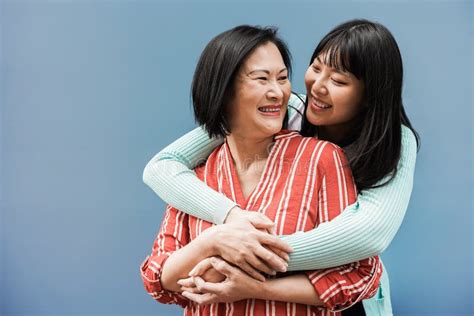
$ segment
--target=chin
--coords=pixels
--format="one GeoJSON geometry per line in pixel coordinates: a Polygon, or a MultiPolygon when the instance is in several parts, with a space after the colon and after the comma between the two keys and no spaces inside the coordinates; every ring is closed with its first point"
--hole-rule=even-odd
{"type": "Polygon", "coordinates": [[[318,116],[312,113],[310,114],[308,114],[307,112],[306,117],[309,123],[316,126],[321,126],[326,125],[327,121],[326,123],[325,120],[318,116]]]}
{"type": "Polygon", "coordinates": [[[276,134],[281,131],[282,127],[282,124],[278,124],[280,125],[268,126],[265,129],[266,134],[268,134],[268,136],[272,136],[276,134]]]}

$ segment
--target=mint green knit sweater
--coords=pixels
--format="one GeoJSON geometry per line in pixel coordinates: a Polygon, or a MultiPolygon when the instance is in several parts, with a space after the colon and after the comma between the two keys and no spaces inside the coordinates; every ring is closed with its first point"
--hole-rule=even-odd
{"type": "MultiPolygon", "coordinates": [[[[406,127],[402,125],[402,150],[397,173],[394,179],[383,187],[365,190],[360,193],[356,203],[348,207],[340,216],[329,222],[325,223],[310,231],[297,233],[281,237],[295,249],[290,255],[288,270],[323,269],[353,262],[382,253],[393,239],[403,220],[409,201],[412,189],[417,150],[415,135],[406,127]]],[[[222,223],[229,210],[236,205],[233,201],[208,187],[196,177],[192,169],[201,161],[207,158],[214,148],[222,143],[224,139],[210,139],[204,130],[196,128],[159,152],[145,167],[143,178],[144,182],[169,204],[182,211],[216,224],[222,223]]],[[[295,109],[303,113],[304,104],[293,94],[289,102],[290,129],[300,129],[301,116],[295,109]]]]}

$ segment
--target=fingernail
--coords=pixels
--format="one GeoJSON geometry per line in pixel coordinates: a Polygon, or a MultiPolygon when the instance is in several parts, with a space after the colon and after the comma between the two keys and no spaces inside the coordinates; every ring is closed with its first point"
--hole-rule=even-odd
{"type": "Polygon", "coordinates": [[[188,275],[191,276],[195,276],[195,269],[192,269],[189,273],[188,275]]]}
{"type": "Polygon", "coordinates": [[[286,272],[287,270],[287,266],[284,265],[280,267],[280,271],[282,272],[286,272]]]}

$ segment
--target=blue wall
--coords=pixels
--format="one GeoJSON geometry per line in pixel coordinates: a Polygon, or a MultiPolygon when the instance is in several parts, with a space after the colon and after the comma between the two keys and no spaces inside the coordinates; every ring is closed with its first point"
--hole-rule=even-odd
{"type": "Polygon", "coordinates": [[[382,22],[393,32],[401,48],[405,67],[404,101],[409,115],[422,138],[422,147],[418,157],[414,191],[406,218],[397,236],[383,257],[391,276],[394,310],[397,315],[467,315],[473,313],[473,234],[473,170],[472,165],[473,143],[472,115],[473,99],[473,6],[471,2],[424,1],[370,2],[247,1],[220,3],[216,2],[88,1],[3,1],[0,5],[1,47],[1,124],[0,311],[0,315],[182,315],[179,307],[156,304],[143,290],[138,271],[139,265],[149,251],[163,214],[164,204],[140,181],[143,167],[153,154],[194,126],[189,100],[189,90],[194,66],[203,47],[217,33],[242,23],[279,26],[293,53],[295,69],[293,80],[294,91],[303,91],[303,73],[316,42],[335,25],[347,19],[362,17],[382,22]]]}

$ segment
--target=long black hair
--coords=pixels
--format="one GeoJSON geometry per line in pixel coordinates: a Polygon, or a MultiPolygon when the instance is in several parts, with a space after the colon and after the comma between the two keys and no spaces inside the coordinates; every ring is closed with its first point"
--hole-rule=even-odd
{"type": "MultiPolygon", "coordinates": [[[[412,126],[405,112],[402,101],[403,68],[401,55],[397,44],[394,38],[387,28],[378,23],[365,20],[351,20],[336,27],[325,36],[317,46],[310,60],[310,66],[316,57],[325,54],[324,63],[331,67],[352,73],[356,78],[363,81],[364,85],[363,110],[351,135],[343,143],[351,142],[348,159],[358,190],[362,190],[382,186],[392,180],[397,171],[397,166],[401,153],[401,124],[407,126],[414,134],[418,144],[420,139],[412,126]],[[379,183],[383,178],[390,174],[386,181],[379,183]]],[[[304,115],[301,133],[305,136],[314,136],[317,132],[317,126],[312,125],[304,115]]],[[[305,105],[305,112],[308,105],[306,100],[305,105]]]]}
{"type": "MultiPolygon", "coordinates": [[[[229,99],[233,94],[233,88],[236,74],[249,55],[257,48],[270,42],[278,48],[288,72],[288,76],[291,77],[291,56],[286,44],[277,34],[277,29],[273,27],[263,27],[244,25],[240,25],[218,35],[209,42],[202,53],[195,70],[192,85],[192,98],[195,117],[196,121],[204,127],[210,137],[219,136],[224,137],[231,132],[228,117],[227,118],[229,99]]],[[[288,112],[283,122],[283,128],[286,128],[288,121],[288,112]]]]}

